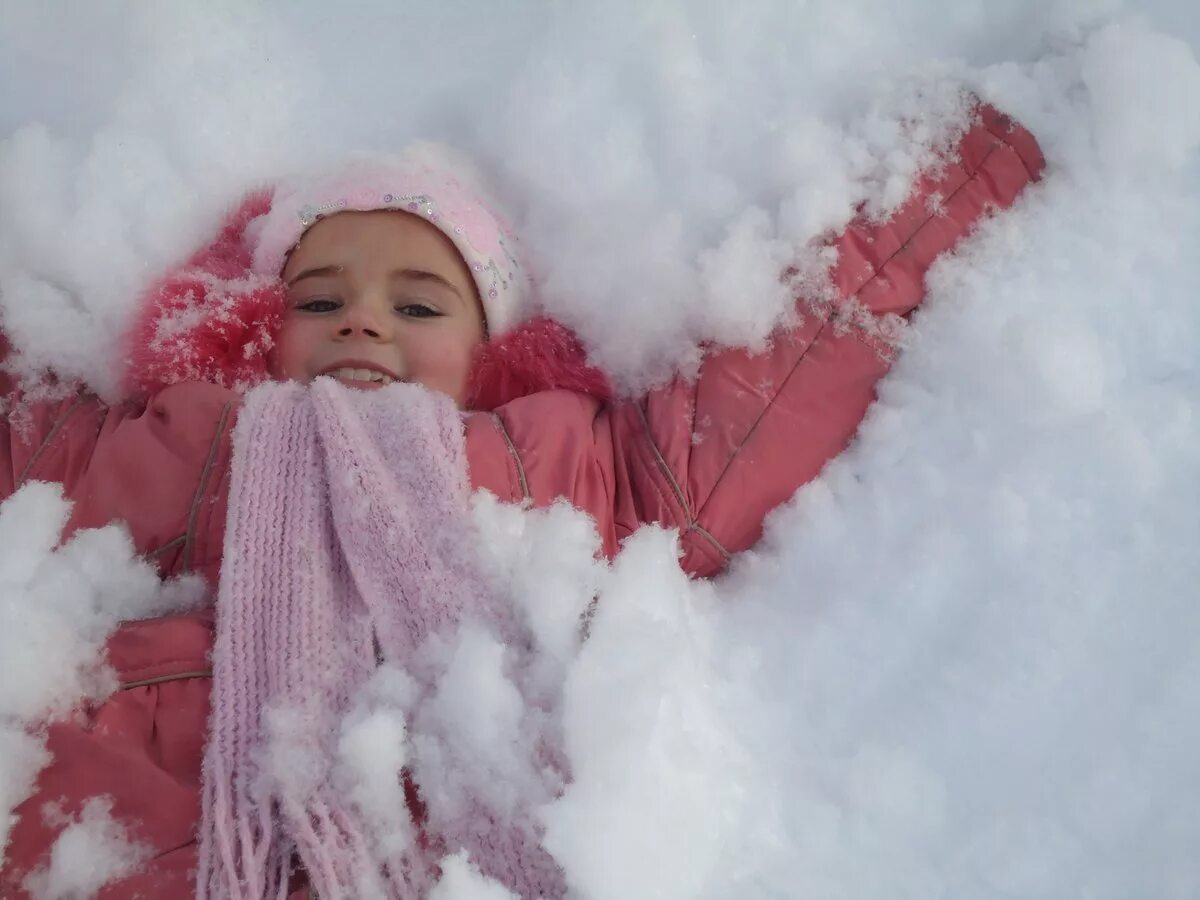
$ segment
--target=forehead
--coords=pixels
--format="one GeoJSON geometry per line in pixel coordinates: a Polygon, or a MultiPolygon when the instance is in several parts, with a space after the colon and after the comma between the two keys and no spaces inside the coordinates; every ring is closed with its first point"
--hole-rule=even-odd
{"type": "Polygon", "coordinates": [[[453,274],[470,282],[465,263],[451,241],[435,226],[415,216],[399,211],[341,212],[321,220],[308,229],[290,255],[281,274],[285,280],[296,273],[310,267],[337,265],[352,271],[390,270],[395,268],[418,267],[437,272],[448,278],[453,274]]]}

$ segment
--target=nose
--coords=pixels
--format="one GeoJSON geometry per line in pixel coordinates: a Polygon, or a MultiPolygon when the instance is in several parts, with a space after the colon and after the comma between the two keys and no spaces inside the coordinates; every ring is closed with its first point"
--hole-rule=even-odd
{"type": "Polygon", "coordinates": [[[388,340],[392,337],[390,320],[384,312],[376,308],[377,304],[363,300],[349,304],[341,318],[337,333],[340,337],[349,338],[360,334],[375,340],[388,340]]]}

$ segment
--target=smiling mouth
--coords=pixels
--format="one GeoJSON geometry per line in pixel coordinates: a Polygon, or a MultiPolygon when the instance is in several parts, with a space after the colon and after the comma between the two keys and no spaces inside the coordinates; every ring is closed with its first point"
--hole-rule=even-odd
{"type": "Polygon", "coordinates": [[[356,386],[370,384],[388,385],[398,380],[390,375],[377,370],[358,367],[346,367],[327,368],[321,375],[332,377],[342,382],[356,386]]]}

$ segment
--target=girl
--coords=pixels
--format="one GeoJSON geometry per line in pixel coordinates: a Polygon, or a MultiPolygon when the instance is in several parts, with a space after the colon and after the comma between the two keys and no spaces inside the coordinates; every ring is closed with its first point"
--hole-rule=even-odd
{"type": "MultiPolygon", "coordinates": [[[[856,220],[835,241],[834,298],[802,302],[800,324],[776,334],[767,353],[714,349],[694,379],[676,381],[637,400],[613,399],[601,374],[585,366],[577,341],[553,322],[519,320],[530,288],[515,240],[487,204],[452,176],[413,162],[357,164],[334,176],[248,198],[215,242],[152,290],[132,344],[129,401],[109,407],[89,395],[32,409],[33,428],[7,429],[1,442],[0,498],[32,479],[62,482],[75,504],[69,530],[126,521],[136,546],[164,577],[196,572],[221,597],[216,609],[124,624],[107,644],[121,689],[80,719],[49,726],[51,761],[20,808],[0,877],[0,896],[23,897],[26,875],[44,865],[62,823],[41,814],[50,800],[72,815],[93,795],[111,796],[113,813],[154,855],[140,871],[104,889],[102,898],[183,897],[212,890],[222,816],[236,814],[237,794],[222,779],[239,760],[222,742],[246,723],[224,713],[223,692],[252,681],[264,663],[251,651],[236,665],[239,625],[222,604],[248,603],[250,576],[222,566],[223,554],[254,540],[245,485],[256,485],[249,441],[256,423],[285,422],[313,451],[313,470],[337,503],[337,478],[319,474],[324,435],[343,435],[349,402],[377,442],[395,438],[372,417],[370,397],[401,396],[449,449],[426,462],[453,494],[456,439],[470,487],[490,491],[505,501],[543,506],[563,496],[594,518],[607,557],[643,522],[679,529],[684,570],[700,578],[716,574],[759,537],[765,515],[813,477],[849,442],[890,362],[886,324],[912,313],[922,297],[924,272],[989,210],[1007,207],[1045,164],[1032,136],[994,110],[982,106],[947,164],[921,178],[910,198],[886,224],[856,220]],[[464,437],[438,433],[441,412],[390,384],[416,382],[451,399],[462,411],[464,437]],[[246,388],[271,380],[313,384],[303,396],[276,392],[271,403],[242,407],[246,388]],[[205,736],[212,701],[213,738],[205,736]],[[214,621],[222,632],[213,655],[214,621]]],[[[361,565],[382,579],[407,577],[361,546],[361,565]]],[[[540,872],[511,886],[559,892],[552,873],[540,872]]],[[[378,655],[403,652],[384,628],[369,636],[378,655]]],[[[389,473],[404,492],[434,490],[404,473],[389,473]]],[[[303,873],[289,885],[295,897],[307,895],[303,873]]],[[[317,815],[308,809],[291,823],[294,832],[317,815]]],[[[321,877],[296,834],[304,867],[321,877]]],[[[459,839],[431,830],[443,850],[459,839]]],[[[258,531],[274,533],[278,520],[262,519],[258,531]]],[[[416,787],[410,785],[409,806],[420,812],[416,787]]],[[[396,588],[409,599],[421,585],[396,588]]]]}

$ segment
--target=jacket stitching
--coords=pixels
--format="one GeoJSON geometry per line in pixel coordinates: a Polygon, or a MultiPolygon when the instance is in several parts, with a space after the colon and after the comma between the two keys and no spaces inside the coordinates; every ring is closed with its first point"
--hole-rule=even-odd
{"type": "MultiPolygon", "coordinates": [[[[720,474],[714,481],[709,497],[714,493],[738,455],[752,437],[761,422],[774,406],[779,397],[786,389],[799,367],[825,330],[833,313],[833,304],[830,308],[822,325],[797,359],[779,388],[766,404],[739,444],[734,448],[720,474]]],[[[846,303],[860,295],[867,286],[880,277],[880,272],[915,240],[939,214],[932,212],[917,226],[906,240],[862,281],[841,303],[846,303]]],[[[947,203],[980,177],[988,161],[1001,146],[1010,146],[997,138],[999,142],[991,147],[975,169],[946,199],[947,203]]]]}
{"type": "Polygon", "coordinates": [[[692,514],[684,494],[654,439],[645,411],[640,404],[634,404],[640,419],[645,440],[650,449],[660,471],[667,481],[674,493],[676,501],[681,508],[688,528],[690,528],[693,520],[692,514]]]}
{"type": "MultiPolygon", "coordinates": [[[[1017,146],[1006,138],[1004,134],[998,132],[989,126],[984,126],[991,136],[1002,143],[1006,147],[1011,150],[1021,163],[1027,174],[1031,182],[1036,182],[1041,180],[1041,176],[1039,172],[1035,172],[1033,168],[1017,146]]],[[[988,154],[980,164],[979,168],[981,169],[989,156],[998,148],[993,147],[988,154]]],[[[1010,129],[1007,133],[1011,133],[1010,129]]]]}
{"type": "Polygon", "coordinates": [[[235,401],[231,400],[223,407],[204,467],[201,473],[199,484],[189,512],[187,529],[184,536],[184,550],[182,564],[182,571],[187,572],[191,569],[196,526],[198,521],[200,507],[208,481],[215,463],[221,439],[223,437],[230,412],[235,401]]]}
{"type": "Polygon", "coordinates": [[[798,357],[781,384],[779,388],[765,405],[763,410],[755,420],[737,446],[733,449],[719,475],[713,482],[713,486],[709,493],[710,498],[714,494],[741,451],[751,439],[763,419],[774,406],[780,395],[784,393],[802,363],[812,348],[827,328],[833,312],[831,308],[815,333],[798,357]]]}
{"type": "Polygon", "coordinates": [[[118,690],[123,691],[139,687],[156,685],[173,681],[200,678],[212,678],[212,669],[207,670],[199,670],[153,677],[134,681],[121,683],[118,690]]]}
{"type": "MultiPolygon", "coordinates": [[[[680,499],[677,494],[672,494],[668,487],[674,488],[670,483],[669,476],[663,474],[662,459],[657,459],[657,467],[663,477],[657,479],[651,478],[650,483],[658,498],[665,508],[676,507],[680,505],[680,499]],[[668,484],[664,485],[665,480],[668,484]]],[[[676,515],[677,520],[674,524],[682,533],[691,527],[685,508],[682,516],[676,515]]],[[[648,439],[646,444],[653,450],[653,441],[648,439]]],[[[651,452],[652,458],[658,454],[651,452]]],[[[641,450],[645,455],[645,447],[641,450]]]]}
{"type": "Polygon", "coordinates": [[[721,555],[727,561],[732,559],[732,554],[706,529],[694,521],[689,528],[704,537],[721,555]]]}
{"type": "Polygon", "coordinates": [[[731,554],[716,538],[699,524],[689,507],[682,489],[666,461],[652,434],[648,419],[640,404],[634,404],[642,423],[644,437],[653,455],[658,467],[674,494],[676,500],[683,512],[686,525],[684,533],[695,532],[702,536],[726,559],[731,559],[731,554]]]}
{"type": "Polygon", "coordinates": [[[143,554],[144,558],[148,559],[153,559],[160,555],[165,553],[180,544],[186,541],[187,535],[181,535],[162,545],[156,549],[143,554]]]}
{"type": "Polygon", "coordinates": [[[151,857],[151,862],[157,861],[168,855],[179,851],[185,848],[195,845],[198,842],[193,838],[182,843],[177,846],[171,847],[160,852],[151,857]]]}
{"type": "Polygon", "coordinates": [[[39,446],[23,468],[17,482],[18,488],[23,484],[67,421],[85,402],[84,397],[77,397],[75,401],[57,420],[39,446]]]}
{"type": "Polygon", "coordinates": [[[523,463],[515,445],[501,417],[496,412],[491,415],[507,447],[515,468],[524,500],[532,502],[532,497],[523,463]]]}
{"type": "MultiPolygon", "coordinates": [[[[123,675],[127,677],[144,670],[156,671],[165,666],[171,666],[182,663],[202,665],[211,653],[211,649],[203,653],[188,653],[181,657],[156,658],[149,662],[134,666],[122,666],[123,675]]],[[[170,615],[156,619],[140,620],[131,620],[127,624],[137,625],[144,623],[160,623],[170,615]]]]}

